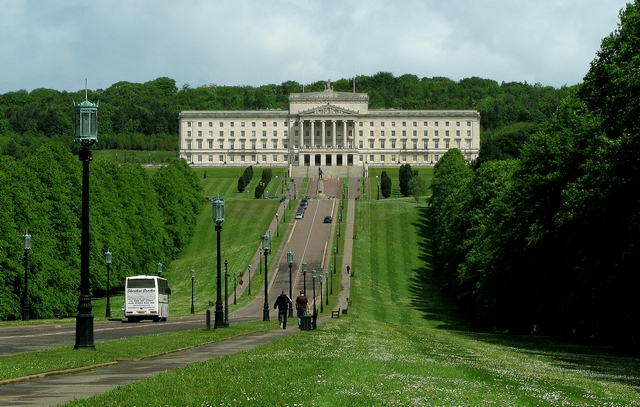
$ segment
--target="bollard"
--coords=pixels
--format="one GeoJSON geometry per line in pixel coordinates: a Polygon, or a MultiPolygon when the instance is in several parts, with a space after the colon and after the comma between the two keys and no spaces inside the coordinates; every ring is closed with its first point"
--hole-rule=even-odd
{"type": "Polygon", "coordinates": [[[206,310],[206,330],[210,330],[211,326],[211,312],[210,310],[206,310]]]}

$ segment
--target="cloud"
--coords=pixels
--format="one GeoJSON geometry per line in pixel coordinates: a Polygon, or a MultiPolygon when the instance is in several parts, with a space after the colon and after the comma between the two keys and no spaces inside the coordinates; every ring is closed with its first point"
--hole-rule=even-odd
{"type": "Polygon", "coordinates": [[[513,0],[383,1],[248,1],[126,1],[116,2],[68,0],[64,2],[1,0],[0,5],[0,93],[41,87],[72,91],[82,88],[87,77],[91,88],[106,88],[119,81],[142,82],[165,76],[194,87],[208,84],[256,86],[290,80],[310,82],[388,71],[396,75],[408,73],[421,77],[444,76],[456,80],[473,76],[503,81],[524,81],[554,86],[571,85],[581,81],[603,38],[615,29],[624,0],[528,1],[513,0]]]}

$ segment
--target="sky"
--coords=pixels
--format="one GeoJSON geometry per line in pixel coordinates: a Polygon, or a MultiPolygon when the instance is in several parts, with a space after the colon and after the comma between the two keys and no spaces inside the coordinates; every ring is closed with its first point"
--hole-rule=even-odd
{"type": "Polygon", "coordinates": [[[625,0],[325,0],[239,0],[233,1],[175,0],[108,0],[0,0],[0,93],[41,88],[71,91],[83,90],[86,78],[89,89],[105,89],[120,81],[143,83],[161,77],[173,78],[179,88],[186,84],[193,88],[207,85],[256,86],[293,81],[306,84],[385,72],[398,76],[412,74],[421,77],[446,77],[456,81],[470,77],[532,83],[558,87],[580,83],[599,49],[603,38],[615,31],[625,0]]]}

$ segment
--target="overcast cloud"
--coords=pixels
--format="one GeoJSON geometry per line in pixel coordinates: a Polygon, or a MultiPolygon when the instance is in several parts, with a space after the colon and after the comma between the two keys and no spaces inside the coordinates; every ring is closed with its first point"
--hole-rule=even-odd
{"type": "Polygon", "coordinates": [[[307,83],[330,79],[334,80],[384,71],[395,75],[414,74],[420,77],[442,76],[457,80],[474,76],[502,81],[537,83],[558,87],[581,82],[604,37],[616,30],[619,12],[625,5],[625,0],[425,0],[309,1],[297,0],[243,1],[88,1],[84,0],[36,1],[0,0],[0,93],[24,89],[47,88],[71,91],[82,89],[86,77],[91,89],[106,88],[119,81],[144,82],[165,76],[176,80],[178,86],[279,84],[288,80],[307,83]]]}

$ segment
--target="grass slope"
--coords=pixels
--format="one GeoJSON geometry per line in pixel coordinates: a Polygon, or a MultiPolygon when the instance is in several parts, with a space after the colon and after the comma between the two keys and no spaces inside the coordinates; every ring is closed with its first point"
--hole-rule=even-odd
{"type": "Polygon", "coordinates": [[[156,406],[272,406],[489,406],[640,406],[640,363],[637,359],[595,352],[590,348],[559,343],[547,338],[529,336],[524,337],[478,332],[468,328],[434,284],[429,264],[427,208],[400,201],[359,201],[358,205],[351,299],[353,303],[347,316],[324,323],[315,331],[301,331],[265,346],[203,363],[199,363],[121,388],[101,396],[67,404],[71,406],[119,405],[156,406]]]}

